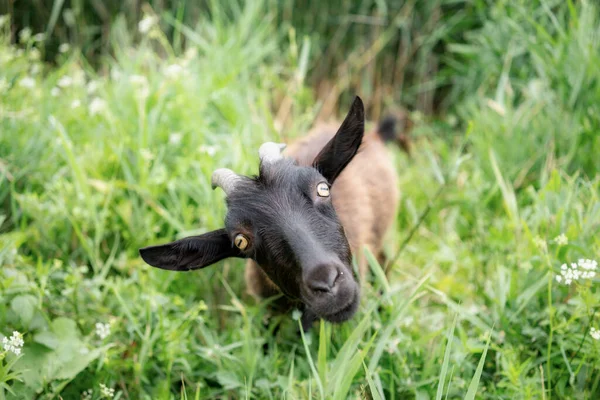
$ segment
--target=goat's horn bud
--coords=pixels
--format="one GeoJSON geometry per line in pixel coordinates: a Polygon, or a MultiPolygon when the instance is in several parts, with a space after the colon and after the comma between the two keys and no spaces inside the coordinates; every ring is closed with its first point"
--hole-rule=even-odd
{"type": "Polygon", "coordinates": [[[212,188],[221,187],[224,192],[228,196],[232,193],[235,187],[240,180],[240,177],[236,173],[229,169],[225,168],[221,168],[214,171],[211,178],[212,188]]]}
{"type": "Polygon", "coordinates": [[[272,163],[282,158],[281,151],[285,149],[286,145],[282,143],[266,142],[260,146],[259,151],[259,156],[260,160],[264,163],[272,163]]]}

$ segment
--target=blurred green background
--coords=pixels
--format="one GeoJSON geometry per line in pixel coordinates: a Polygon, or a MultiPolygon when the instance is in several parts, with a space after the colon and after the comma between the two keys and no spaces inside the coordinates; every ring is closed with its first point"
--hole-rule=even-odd
{"type": "Polygon", "coordinates": [[[170,399],[205,398],[536,399],[545,398],[588,399],[600,397],[598,278],[581,278],[567,286],[564,276],[572,263],[593,272],[600,247],[600,67],[600,9],[595,1],[556,0],[256,1],[36,1],[0,0],[0,338],[19,331],[25,343],[19,356],[4,345],[0,349],[0,399],[170,399]],[[137,248],[221,227],[225,210],[223,194],[210,188],[211,171],[224,166],[246,175],[258,171],[257,147],[266,140],[291,140],[305,133],[315,121],[341,116],[356,93],[365,100],[370,127],[384,114],[405,108],[414,124],[410,158],[393,145],[389,149],[400,174],[401,208],[385,246],[394,263],[382,266],[373,260],[358,316],[342,326],[323,324],[301,337],[295,318],[269,314],[268,302],[256,302],[245,293],[242,261],[227,260],[205,270],[182,274],[152,269],[139,260],[137,248]]]}

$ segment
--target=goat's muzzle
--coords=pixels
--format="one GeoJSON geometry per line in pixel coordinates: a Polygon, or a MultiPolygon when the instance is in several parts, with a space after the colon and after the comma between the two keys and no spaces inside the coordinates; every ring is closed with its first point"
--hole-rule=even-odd
{"type": "Polygon", "coordinates": [[[335,263],[320,264],[309,269],[303,273],[304,300],[308,307],[318,316],[330,322],[343,322],[351,318],[358,308],[360,296],[360,291],[359,286],[355,280],[351,271],[340,263],[334,262],[335,263]]]}

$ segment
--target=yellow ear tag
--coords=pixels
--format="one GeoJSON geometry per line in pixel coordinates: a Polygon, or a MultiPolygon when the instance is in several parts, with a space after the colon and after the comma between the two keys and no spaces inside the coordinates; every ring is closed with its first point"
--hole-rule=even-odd
{"type": "Polygon", "coordinates": [[[330,189],[328,184],[324,182],[322,182],[317,185],[317,192],[318,196],[323,197],[329,197],[330,195],[330,189]]]}

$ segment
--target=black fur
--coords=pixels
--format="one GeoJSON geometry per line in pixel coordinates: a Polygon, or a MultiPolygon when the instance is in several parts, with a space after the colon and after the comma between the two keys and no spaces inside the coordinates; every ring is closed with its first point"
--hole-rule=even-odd
{"type": "Polygon", "coordinates": [[[170,243],[164,245],[152,246],[140,249],[139,252],[143,260],[150,265],[161,269],[177,271],[188,271],[205,267],[228,257],[244,257],[239,250],[233,246],[225,229],[221,229],[201,235],[189,237],[170,243]]]}
{"type": "Polygon", "coordinates": [[[386,142],[395,140],[397,135],[397,124],[398,122],[396,118],[392,116],[385,116],[380,122],[378,126],[377,132],[382,138],[386,142]]]}
{"type": "Polygon", "coordinates": [[[352,317],[359,304],[360,291],[351,263],[352,257],[349,244],[337,216],[330,197],[318,197],[317,185],[322,182],[332,183],[358,151],[364,132],[364,109],[361,99],[356,97],[351,109],[337,133],[314,160],[313,167],[298,166],[292,159],[282,159],[271,164],[261,164],[258,177],[243,179],[227,197],[228,212],[225,221],[225,228],[199,236],[180,240],[169,244],[141,249],[140,253],[146,262],[155,267],[179,271],[205,267],[226,257],[244,257],[253,259],[289,299],[304,303],[303,326],[308,326],[314,318],[323,318],[332,322],[342,322],[352,317]],[[248,248],[242,252],[232,245],[237,234],[245,234],[249,243],[248,248]]]}
{"type": "Polygon", "coordinates": [[[317,156],[312,164],[332,185],[337,177],[352,159],[355,155],[362,141],[364,133],[364,106],[360,98],[356,96],[351,108],[342,124],[336,134],[317,156]]]}

